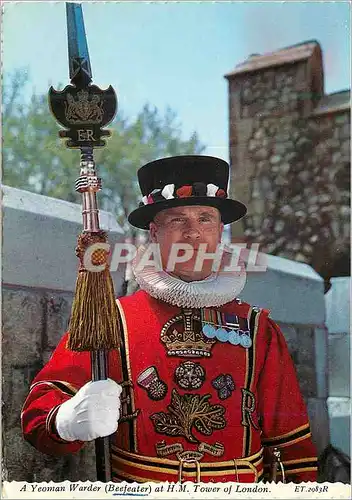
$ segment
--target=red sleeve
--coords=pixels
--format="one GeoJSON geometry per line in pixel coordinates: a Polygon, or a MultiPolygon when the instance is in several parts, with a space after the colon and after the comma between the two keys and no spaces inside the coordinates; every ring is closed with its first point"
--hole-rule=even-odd
{"type": "Polygon", "coordinates": [[[316,449],[312,441],[309,421],[305,404],[300,389],[294,365],[290,355],[283,335],[279,328],[269,317],[266,331],[267,337],[267,350],[264,365],[258,381],[259,414],[261,419],[262,441],[265,451],[264,453],[267,469],[271,461],[272,451],[276,446],[281,453],[281,460],[283,464],[287,482],[316,481],[317,477],[317,462],[316,449]]]}
{"type": "Polygon", "coordinates": [[[40,451],[50,455],[63,455],[77,452],[85,444],[79,441],[71,442],[63,441],[56,433],[54,425],[56,414],[60,405],[71,397],[86,383],[91,379],[90,352],[74,352],[66,349],[67,334],[65,334],[48,362],[35,378],[31,386],[29,394],[24,404],[21,415],[21,421],[24,438],[40,451]]]}

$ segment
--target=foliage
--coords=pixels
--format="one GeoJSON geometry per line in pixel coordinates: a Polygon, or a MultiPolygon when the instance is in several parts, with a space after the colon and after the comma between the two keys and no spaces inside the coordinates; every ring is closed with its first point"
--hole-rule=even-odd
{"type": "MultiPolygon", "coordinates": [[[[10,75],[4,75],[3,96],[3,182],[8,185],[73,202],[80,203],[80,195],[74,191],[74,182],[79,172],[79,151],[67,150],[58,136],[59,127],[50,113],[46,95],[32,95],[28,103],[24,103],[23,91],[28,81],[27,73],[21,69],[10,75]]],[[[169,107],[162,116],[154,106],[146,104],[134,121],[128,121],[120,111],[110,128],[112,135],[107,141],[107,146],[95,152],[98,173],[103,182],[103,190],[98,195],[99,207],[115,213],[118,221],[125,229],[129,229],[126,219],[129,212],[138,206],[141,197],[138,186],[136,172],[144,163],[160,157],[181,154],[199,154],[205,149],[200,143],[197,134],[193,133],[189,139],[182,139],[181,127],[174,112],[169,107]]]]}
{"type": "Polygon", "coordinates": [[[208,401],[210,394],[206,394],[202,396],[198,394],[187,394],[181,395],[174,389],[172,389],[171,404],[167,407],[170,413],[160,412],[154,414],[150,417],[154,424],[155,430],[160,433],[172,436],[184,436],[190,443],[198,442],[198,439],[192,434],[193,426],[202,434],[208,436],[212,434],[214,429],[222,429],[227,425],[224,417],[225,409],[222,405],[211,405],[208,401]]]}

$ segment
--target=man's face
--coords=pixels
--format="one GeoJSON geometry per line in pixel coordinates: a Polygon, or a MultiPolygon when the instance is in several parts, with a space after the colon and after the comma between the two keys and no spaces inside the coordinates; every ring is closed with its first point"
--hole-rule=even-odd
{"type": "MultiPolygon", "coordinates": [[[[150,233],[152,242],[159,244],[163,268],[167,270],[170,259],[171,251],[175,256],[175,249],[174,244],[186,245],[190,245],[194,251],[192,257],[185,262],[176,262],[173,268],[170,272],[180,277],[186,281],[199,280],[203,279],[211,274],[212,270],[213,260],[209,259],[203,260],[201,267],[195,268],[199,246],[203,244],[207,253],[214,253],[221,240],[223,225],[221,221],[220,213],[216,208],[204,206],[187,206],[171,208],[161,211],[150,225],[150,233]]],[[[184,255],[180,249],[176,255],[184,255]]]]}

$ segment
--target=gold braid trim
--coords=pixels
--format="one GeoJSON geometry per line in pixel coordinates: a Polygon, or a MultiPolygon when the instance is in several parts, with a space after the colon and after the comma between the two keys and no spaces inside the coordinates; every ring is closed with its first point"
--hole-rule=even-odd
{"type": "Polygon", "coordinates": [[[284,434],[278,436],[274,436],[269,438],[262,438],[262,444],[266,446],[283,448],[282,447],[290,446],[307,438],[311,436],[310,425],[307,423],[303,425],[284,434]]]}
{"type": "Polygon", "coordinates": [[[72,396],[77,393],[78,389],[74,386],[68,382],[59,380],[51,380],[49,381],[39,381],[33,384],[30,388],[30,392],[36,387],[40,385],[46,385],[52,388],[56,389],[65,394],[72,396]]]}

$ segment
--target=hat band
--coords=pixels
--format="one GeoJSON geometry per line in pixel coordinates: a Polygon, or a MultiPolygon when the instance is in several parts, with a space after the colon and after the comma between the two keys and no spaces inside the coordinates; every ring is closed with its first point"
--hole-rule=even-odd
{"type": "Polygon", "coordinates": [[[155,189],[148,195],[143,197],[140,206],[153,204],[154,203],[171,199],[176,199],[192,197],[214,197],[227,198],[227,194],[226,191],[213,184],[208,184],[197,182],[190,185],[186,185],[179,187],[175,192],[175,184],[170,184],[166,185],[161,189],[155,189]]]}

